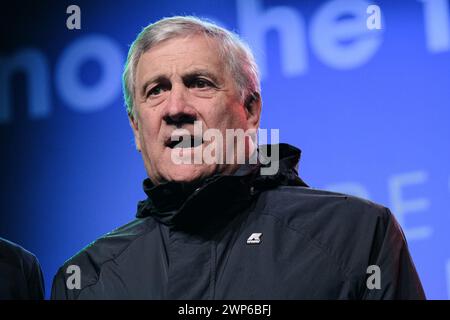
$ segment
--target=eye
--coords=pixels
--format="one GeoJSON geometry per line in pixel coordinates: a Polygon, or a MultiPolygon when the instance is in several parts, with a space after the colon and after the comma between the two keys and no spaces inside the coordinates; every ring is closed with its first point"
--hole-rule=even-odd
{"type": "Polygon", "coordinates": [[[194,79],[191,84],[191,87],[196,88],[202,89],[204,88],[213,87],[213,84],[209,81],[205,79],[199,78],[195,79],[194,79]]]}
{"type": "Polygon", "coordinates": [[[161,85],[157,85],[148,91],[146,95],[147,98],[151,96],[157,96],[161,94],[161,93],[166,90],[161,85]]]}

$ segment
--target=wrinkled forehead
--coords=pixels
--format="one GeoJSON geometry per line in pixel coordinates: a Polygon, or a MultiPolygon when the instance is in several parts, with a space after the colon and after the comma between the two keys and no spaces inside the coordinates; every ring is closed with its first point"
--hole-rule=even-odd
{"type": "Polygon", "coordinates": [[[192,35],[183,37],[181,36],[165,40],[153,46],[143,53],[137,64],[136,77],[137,82],[141,81],[146,77],[150,77],[160,73],[180,73],[189,71],[196,68],[205,69],[220,76],[224,76],[226,69],[226,64],[221,52],[218,40],[204,35],[192,35]]]}

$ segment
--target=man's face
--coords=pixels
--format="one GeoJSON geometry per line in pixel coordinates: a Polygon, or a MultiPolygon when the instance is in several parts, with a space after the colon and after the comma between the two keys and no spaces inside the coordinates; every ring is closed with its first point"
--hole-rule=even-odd
{"type": "Polygon", "coordinates": [[[191,148],[175,149],[170,136],[185,128],[193,137],[194,131],[194,121],[201,121],[203,131],[213,128],[221,132],[226,145],[225,129],[256,129],[259,123],[260,109],[260,99],[246,107],[241,100],[234,80],[225,67],[224,63],[220,58],[216,42],[201,35],[167,40],[153,47],[141,56],[137,65],[134,97],[135,103],[135,119],[130,119],[134,133],[137,147],[141,151],[147,173],[153,183],[158,184],[165,181],[193,181],[206,178],[218,173],[225,174],[234,172],[238,164],[203,163],[199,164],[178,164],[172,160],[171,152],[194,153],[195,148],[205,148],[209,142],[204,142],[191,148]]]}

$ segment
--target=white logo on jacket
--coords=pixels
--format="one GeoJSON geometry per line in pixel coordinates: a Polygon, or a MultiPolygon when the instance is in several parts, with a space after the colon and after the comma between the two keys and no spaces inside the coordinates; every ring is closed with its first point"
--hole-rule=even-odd
{"type": "Polygon", "coordinates": [[[261,243],[261,239],[262,233],[252,233],[248,239],[247,240],[247,244],[257,244],[261,243]]]}

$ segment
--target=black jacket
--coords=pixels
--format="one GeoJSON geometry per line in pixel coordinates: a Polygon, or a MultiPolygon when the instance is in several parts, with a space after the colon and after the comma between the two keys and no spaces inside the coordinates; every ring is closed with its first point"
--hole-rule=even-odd
{"type": "Polygon", "coordinates": [[[366,200],[346,195],[309,188],[297,175],[296,168],[301,151],[289,145],[280,144],[280,171],[274,176],[260,176],[258,166],[243,166],[233,176],[214,176],[197,185],[170,182],[154,187],[148,179],[144,181],[144,189],[149,198],[138,205],[137,219],[98,239],[64,264],[55,275],[52,290],[52,299],[424,299],[424,293],[401,229],[388,209],[366,200]],[[81,270],[81,289],[66,289],[66,267],[77,264],[81,270]],[[376,264],[380,269],[380,288],[369,289],[367,267],[376,264]]]}
{"type": "Polygon", "coordinates": [[[38,260],[34,255],[18,245],[4,239],[0,238],[0,300],[40,300],[44,298],[44,285],[42,272],[38,260]]]}

